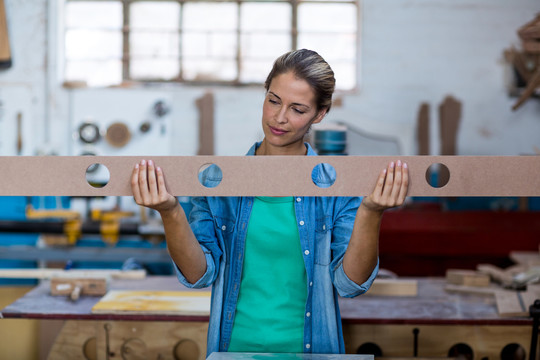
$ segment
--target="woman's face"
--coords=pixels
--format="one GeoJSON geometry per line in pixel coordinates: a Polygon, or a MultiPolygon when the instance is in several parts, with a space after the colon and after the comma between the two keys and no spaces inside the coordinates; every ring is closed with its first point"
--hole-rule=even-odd
{"type": "Polygon", "coordinates": [[[305,154],[305,148],[303,144],[303,139],[312,124],[320,122],[326,113],[326,109],[318,111],[315,100],[315,94],[310,85],[304,79],[298,79],[292,72],[289,72],[275,76],[272,80],[266,95],[263,107],[262,125],[265,137],[266,146],[281,153],[292,153],[305,154]]]}

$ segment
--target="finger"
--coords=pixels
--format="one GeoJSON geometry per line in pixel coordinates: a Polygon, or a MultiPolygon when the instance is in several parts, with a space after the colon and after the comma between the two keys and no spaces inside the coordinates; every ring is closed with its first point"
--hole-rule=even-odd
{"type": "Polygon", "coordinates": [[[146,205],[150,204],[151,200],[148,186],[147,173],[147,164],[146,160],[143,159],[140,164],[139,177],[139,185],[141,193],[141,197],[143,201],[144,204],[146,205]]]}
{"type": "Polygon", "coordinates": [[[387,198],[390,196],[392,189],[394,181],[395,163],[392,161],[388,166],[384,187],[382,195],[383,197],[387,198]]]}
{"type": "Polygon", "coordinates": [[[157,167],[156,170],[157,177],[158,191],[158,196],[161,198],[165,198],[165,197],[168,193],[168,191],[165,182],[163,170],[159,167],[157,167]]]}
{"type": "Polygon", "coordinates": [[[402,163],[399,159],[396,164],[394,175],[394,182],[391,191],[390,195],[391,197],[391,204],[389,205],[395,205],[398,200],[399,193],[401,189],[402,181],[402,172],[403,168],[402,167],[402,163]]]}
{"type": "Polygon", "coordinates": [[[139,164],[137,163],[134,168],[132,172],[131,182],[131,186],[133,194],[135,201],[137,204],[141,204],[142,200],[139,183],[139,173],[140,167],[139,169],[139,164]]]}
{"type": "Polygon", "coordinates": [[[398,200],[401,204],[403,204],[407,195],[408,191],[409,181],[409,171],[408,166],[405,162],[403,165],[403,177],[402,182],[399,193],[398,200]]]}
{"type": "Polygon", "coordinates": [[[157,199],[158,197],[158,191],[156,177],[154,161],[150,160],[148,162],[148,184],[150,195],[153,199],[157,199]]]}
{"type": "Polygon", "coordinates": [[[382,195],[386,176],[387,170],[388,169],[383,169],[380,173],[377,180],[375,187],[372,194],[374,195],[376,199],[379,199],[382,195]]]}

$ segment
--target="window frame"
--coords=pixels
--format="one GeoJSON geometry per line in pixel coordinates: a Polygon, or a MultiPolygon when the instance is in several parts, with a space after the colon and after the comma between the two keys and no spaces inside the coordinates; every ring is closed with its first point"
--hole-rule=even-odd
{"type": "MultiPolygon", "coordinates": [[[[139,84],[152,83],[179,84],[189,86],[231,86],[235,87],[260,86],[261,82],[252,81],[250,82],[240,81],[243,61],[241,54],[242,49],[241,38],[243,32],[241,28],[241,11],[243,3],[287,3],[291,5],[291,27],[290,31],[291,41],[291,50],[298,48],[298,6],[304,3],[318,4],[331,3],[351,4],[356,6],[356,29],[355,33],[356,41],[355,58],[353,64],[355,71],[355,86],[350,89],[336,89],[336,91],[347,93],[356,92],[360,87],[360,49],[361,21],[361,0],[63,0],[63,4],[88,1],[119,2],[122,6],[122,55],[121,59],[122,67],[122,81],[118,84],[106,86],[107,87],[115,87],[127,83],[139,84]],[[235,59],[236,65],[236,76],[234,80],[187,80],[183,78],[183,57],[180,39],[179,68],[178,76],[170,79],[151,78],[139,79],[133,79],[130,73],[131,54],[130,49],[130,5],[140,1],[151,2],[177,2],[180,7],[180,18],[178,31],[181,37],[184,31],[182,27],[184,10],[183,6],[187,3],[206,3],[210,2],[221,3],[238,3],[238,14],[236,30],[236,38],[237,42],[235,59]]],[[[66,84],[71,82],[65,78],[65,65],[68,61],[65,56],[65,45],[66,27],[63,20],[58,42],[62,49],[60,59],[62,59],[62,68],[60,76],[66,84]]],[[[57,17],[64,19],[64,11],[63,6],[57,17]]]]}

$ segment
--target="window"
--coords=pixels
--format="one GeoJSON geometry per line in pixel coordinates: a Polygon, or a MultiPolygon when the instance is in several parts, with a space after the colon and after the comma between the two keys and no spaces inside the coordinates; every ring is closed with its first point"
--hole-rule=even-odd
{"type": "Polygon", "coordinates": [[[275,58],[291,49],[306,48],[316,50],[330,63],[336,75],[338,89],[347,90],[356,88],[356,69],[358,14],[358,0],[126,0],[65,0],[65,69],[64,77],[66,81],[83,81],[89,86],[104,86],[117,85],[127,81],[158,81],[194,83],[250,84],[263,82],[275,58]]]}

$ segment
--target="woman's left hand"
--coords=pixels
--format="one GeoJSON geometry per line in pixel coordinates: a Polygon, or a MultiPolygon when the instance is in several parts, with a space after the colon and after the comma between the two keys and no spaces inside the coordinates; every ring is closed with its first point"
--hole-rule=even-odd
{"type": "Polygon", "coordinates": [[[379,176],[375,187],[372,193],[363,199],[361,206],[364,206],[368,210],[381,213],[387,209],[399,206],[403,204],[407,195],[409,180],[407,164],[399,160],[395,163],[391,162],[386,169],[382,170],[379,176]]]}

